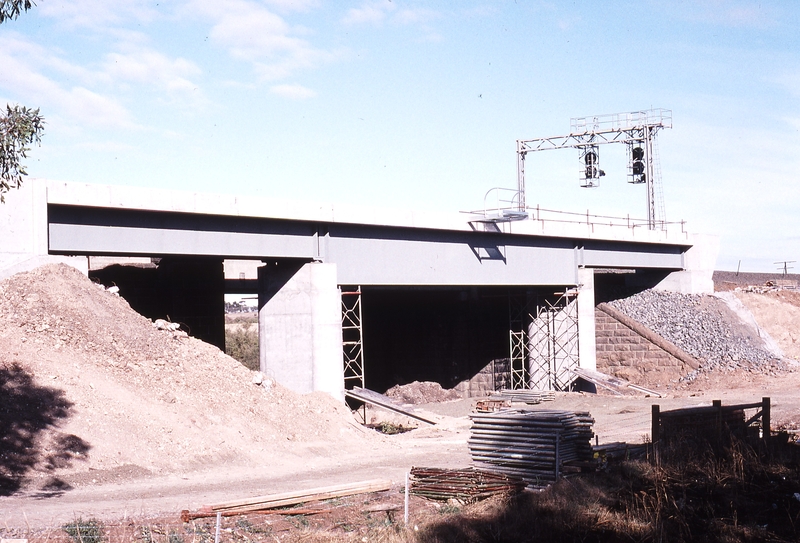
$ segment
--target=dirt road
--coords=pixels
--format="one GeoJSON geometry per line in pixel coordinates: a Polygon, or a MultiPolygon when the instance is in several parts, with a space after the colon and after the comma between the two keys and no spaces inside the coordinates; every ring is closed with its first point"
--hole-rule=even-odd
{"type": "MultiPolygon", "coordinates": [[[[306,452],[279,464],[272,459],[246,464],[233,461],[204,470],[182,473],[124,478],[118,481],[92,483],[91,479],[75,483],[73,489],[49,495],[36,491],[0,498],[0,522],[7,526],[53,527],[80,517],[110,520],[177,514],[183,509],[194,510],[205,504],[272,493],[378,478],[393,480],[400,487],[410,466],[463,467],[470,465],[467,443],[469,432],[468,413],[474,400],[458,400],[444,403],[423,405],[423,409],[442,415],[442,424],[433,427],[426,426],[404,434],[383,437],[359,453],[331,449],[306,452]]],[[[707,390],[686,390],[667,398],[559,393],[554,401],[540,404],[543,409],[588,410],[596,418],[594,428],[600,443],[621,441],[640,442],[649,435],[651,405],[659,404],[663,410],[709,404],[716,398],[727,404],[758,402],[764,395],[772,398],[774,427],[800,428],[800,371],[777,378],[758,377],[744,384],[740,379],[721,379],[716,385],[702,384],[707,390]]]]}

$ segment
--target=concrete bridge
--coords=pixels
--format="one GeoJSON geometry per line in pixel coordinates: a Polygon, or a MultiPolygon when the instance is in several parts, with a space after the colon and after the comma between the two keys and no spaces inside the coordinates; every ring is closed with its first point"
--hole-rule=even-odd
{"type": "MultiPolygon", "coordinates": [[[[0,220],[7,235],[0,246],[0,276],[60,259],[87,271],[86,256],[145,256],[159,259],[161,289],[150,298],[171,299],[174,312],[193,321],[195,334],[221,346],[224,341],[222,260],[231,259],[258,260],[260,363],[263,372],[298,392],[321,390],[341,398],[346,382],[380,388],[412,379],[438,380],[447,386],[467,383],[496,359],[509,359],[508,384],[518,387],[566,388],[574,381],[568,369],[574,365],[595,368],[594,303],[638,289],[656,287],[688,292],[709,292],[715,256],[696,235],[603,223],[588,216],[580,221],[505,220],[478,215],[417,213],[181,192],[31,180],[19,191],[9,193],[0,220]]],[[[139,296],[120,285],[125,298],[139,296]]]]}

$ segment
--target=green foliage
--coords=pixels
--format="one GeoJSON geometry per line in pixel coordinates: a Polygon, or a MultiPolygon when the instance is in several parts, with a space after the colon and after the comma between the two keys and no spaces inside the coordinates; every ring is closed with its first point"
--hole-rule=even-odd
{"type": "Polygon", "coordinates": [[[0,24],[6,20],[11,20],[16,18],[24,11],[31,9],[35,4],[30,0],[0,0],[0,24]]]}
{"type": "Polygon", "coordinates": [[[5,202],[4,194],[12,188],[18,188],[22,183],[23,176],[27,175],[25,168],[21,163],[21,159],[26,158],[30,143],[40,143],[43,134],[44,120],[37,109],[31,109],[18,105],[13,107],[6,105],[7,112],[5,116],[0,116],[0,202],[5,202]]]}
{"type": "Polygon", "coordinates": [[[103,533],[104,529],[102,523],[95,519],[85,521],[81,518],[79,518],[71,523],[65,524],[62,528],[70,537],[76,543],[101,543],[104,539],[103,533]]]}
{"type": "MultiPolygon", "coordinates": [[[[5,201],[4,195],[12,188],[19,188],[22,183],[22,177],[28,174],[20,161],[28,156],[29,144],[35,143],[40,144],[44,126],[44,120],[38,109],[32,109],[17,105],[13,107],[6,105],[6,116],[0,116],[0,203],[5,201]]],[[[0,23],[17,18],[24,11],[31,9],[34,4],[31,0],[0,0],[0,23]]]]}
{"type": "Polygon", "coordinates": [[[238,327],[232,330],[226,330],[225,339],[225,348],[227,354],[240,362],[249,369],[255,371],[259,370],[259,355],[258,334],[257,330],[254,330],[238,327]]]}
{"type": "Polygon", "coordinates": [[[376,430],[381,433],[388,435],[394,435],[402,433],[409,431],[414,428],[407,428],[401,425],[397,425],[390,422],[383,422],[372,425],[367,426],[376,430]]]}

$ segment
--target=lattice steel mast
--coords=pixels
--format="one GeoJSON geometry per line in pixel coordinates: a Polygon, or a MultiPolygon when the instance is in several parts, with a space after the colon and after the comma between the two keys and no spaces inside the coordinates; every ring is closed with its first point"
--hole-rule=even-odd
{"type": "Polygon", "coordinates": [[[656,210],[658,209],[656,185],[660,182],[660,171],[656,159],[655,136],[661,128],[672,128],[672,111],[659,108],[645,111],[594,116],[571,119],[571,131],[567,135],[527,140],[517,140],[518,182],[518,210],[523,211],[527,210],[525,186],[525,160],[528,153],[540,151],[571,148],[578,149],[584,166],[581,175],[581,186],[586,187],[594,187],[598,185],[597,181],[605,174],[599,167],[599,146],[614,143],[626,143],[628,154],[628,175],[630,184],[646,184],[648,219],[648,228],[652,230],[657,226],[656,210]]]}

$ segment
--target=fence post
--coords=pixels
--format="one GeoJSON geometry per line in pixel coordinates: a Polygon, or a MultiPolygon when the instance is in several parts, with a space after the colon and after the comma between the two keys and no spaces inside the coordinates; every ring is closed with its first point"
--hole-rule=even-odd
{"type": "Polygon", "coordinates": [[[767,442],[771,434],[771,415],[770,410],[771,406],[770,397],[762,397],[762,438],[767,442]]]}
{"type": "Polygon", "coordinates": [[[651,441],[653,460],[657,462],[658,460],[658,444],[660,437],[660,407],[657,403],[651,406],[652,419],[651,422],[651,441]]]}
{"type": "Polygon", "coordinates": [[[722,434],[722,404],[721,400],[713,400],[712,405],[716,410],[716,431],[717,445],[721,444],[722,434]]]}

